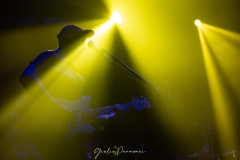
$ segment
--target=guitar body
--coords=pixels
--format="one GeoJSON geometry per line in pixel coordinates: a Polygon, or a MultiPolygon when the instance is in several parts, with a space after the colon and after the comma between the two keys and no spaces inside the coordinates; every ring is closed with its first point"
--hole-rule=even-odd
{"type": "Polygon", "coordinates": [[[92,98],[89,96],[86,96],[82,97],[78,100],[75,102],[70,102],[71,104],[67,105],[68,109],[65,109],[73,113],[75,113],[73,119],[74,117],[75,121],[73,124],[69,124],[68,127],[68,128],[63,137],[63,139],[68,140],[72,138],[76,133],[81,132],[93,132],[95,129],[86,122],[86,123],[82,121],[82,115],[81,113],[86,111],[90,111],[91,109],[89,105],[92,98]]]}

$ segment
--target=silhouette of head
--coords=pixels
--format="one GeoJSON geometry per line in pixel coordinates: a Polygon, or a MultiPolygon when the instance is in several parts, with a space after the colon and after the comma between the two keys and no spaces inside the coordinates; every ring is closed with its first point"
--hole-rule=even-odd
{"type": "Polygon", "coordinates": [[[85,30],[81,28],[74,25],[65,25],[67,26],[63,27],[59,34],[57,36],[59,44],[59,47],[62,48],[73,46],[77,43],[79,45],[81,43],[85,42],[86,38],[92,37],[94,35],[94,31],[92,30],[85,30]]]}

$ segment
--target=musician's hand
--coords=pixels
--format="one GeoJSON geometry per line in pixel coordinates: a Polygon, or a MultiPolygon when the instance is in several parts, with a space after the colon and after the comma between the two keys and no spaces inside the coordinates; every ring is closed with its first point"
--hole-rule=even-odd
{"type": "Polygon", "coordinates": [[[121,105],[120,104],[116,104],[115,107],[115,111],[117,112],[112,112],[112,113],[99,116],[98,118],[103,119],[110,119],[114,117],[114,119],[120,117],[123,113],[123,109],[121,105]]]}
{"type": "Polygon", "coordinates": [[[115,112],[110,113],[112,114],[107,114],[99,116],[98,117],[98,118],[103,119],[109,119],[115,116],[115,112]]]}

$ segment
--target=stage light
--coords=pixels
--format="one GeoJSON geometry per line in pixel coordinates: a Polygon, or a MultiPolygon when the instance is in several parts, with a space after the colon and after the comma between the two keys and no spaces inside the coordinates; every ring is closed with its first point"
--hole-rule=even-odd
{"type": "Polygon", "coordinates": [[[196,26],[199,26],[197,27],[201,26],[201,21],[199,20],[195,20],[195,22],[194,22],[196,26]]]}
{"type": "Polygon", "coordinates": [[[112,15],[111,17],[111,21],[115,23],[121,24],[122,22],[122,18],[120,13],[115,11],[112,15]]]}

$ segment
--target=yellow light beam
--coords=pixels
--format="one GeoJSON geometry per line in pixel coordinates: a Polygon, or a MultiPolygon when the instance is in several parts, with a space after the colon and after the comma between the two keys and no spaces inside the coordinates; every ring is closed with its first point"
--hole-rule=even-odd
{"type": "Polygon", "coordinates": [[[221,77],[219,74],[219,67],[218,69],[215,63],[215,60],[212,55],[213,54],[210,49],[208,44],[200,28],[198,28],[199,35],[205,64],[210,90],[211,98],[212,96],[213,109],[215,116],[217,130],[219,137],[220,147],[221,151],[225,151],[229,149],[235,149],[237,148],[236,143],[236,137],[237,137],[234,130],[234,123],[233,118],[234,116],[230,109],[232,107],[232,103],[231,100],[226,93],[226,87],[225,87],[221,77]]]}

